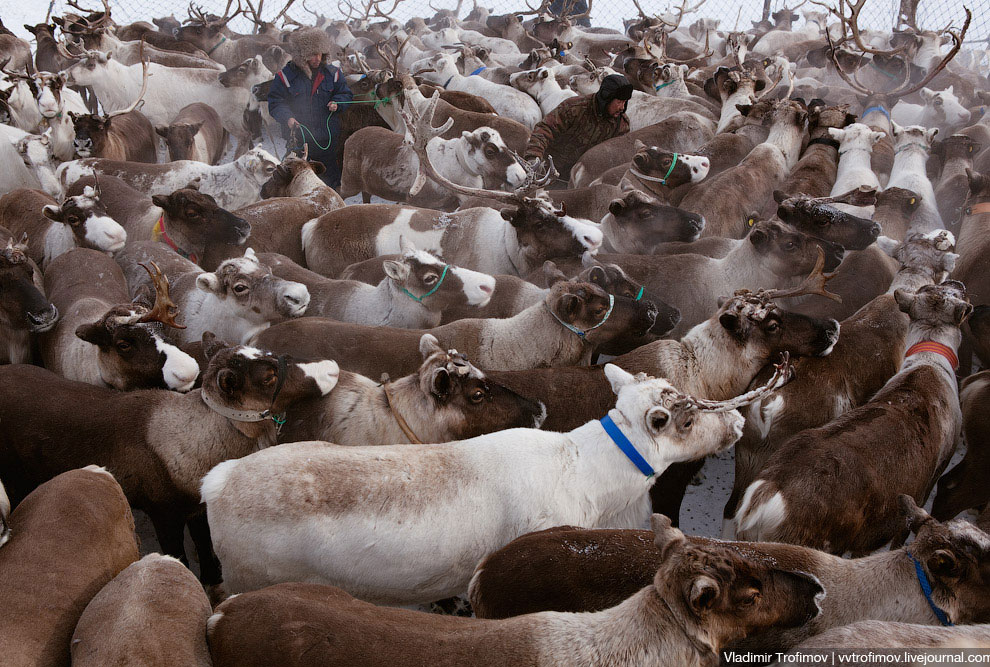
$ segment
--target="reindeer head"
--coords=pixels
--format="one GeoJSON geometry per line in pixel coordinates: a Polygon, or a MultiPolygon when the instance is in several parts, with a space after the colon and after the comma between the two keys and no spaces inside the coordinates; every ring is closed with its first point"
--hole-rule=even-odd
{"type": "Polygon", "coordinates": [[[700,544],[688,541],[680,530],[671,526],[670,518],[655,513],[652,519],[655,543],[661,554],[662,563],[653,583],[659,596],[675,618],[675,622],[688,630],[696,647],[706,646],[715,656],[724,644],[762,628],[800,626],[819,615],[825,592],[817,578],[805,573],[786,570],[770,559],[747,553],[731,544],[713,541],[700,544]]]}

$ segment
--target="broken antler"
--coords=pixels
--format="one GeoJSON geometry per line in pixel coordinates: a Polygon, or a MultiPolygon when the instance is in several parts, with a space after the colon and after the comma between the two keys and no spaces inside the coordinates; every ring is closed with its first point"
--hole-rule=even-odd
{"type": "Polygon", "coordinates": [[[821,295],[841,303],[841,296],[827,291],[826,284],[835,274],[824,274],[825,256],[824,250],[819,246],[816,264],[811,273],[797,287],[786,289],[779,289],[759,290],[758,295],[771,299],[809,295],[821,295]]]}
{"type": "Polygon", "coordinates": [[[748,405],[764,398],[776,390],[782,387],[794,377],[794,370],[789,358],[789,351],[781,352],[781,361],[774,365],[774,374],[766,384],[729,400],[720,401],[701,399],[691,396],[685,397],[688,403],[702,411],[709,412],[727,412],[748,405]]]}
{"type": "Polygon", "coordinates": [[[140,264],[148,273],[154,285],[156,294],[154,306],[151,310],[140,318],[137,322],[158,322],[175,328],[182,329],[187,328],[174,320],[178,312],[178,307],[171,299],[169,292],[169,280],[154,261],[149,261],[154,270],[144,263],[140,264]]]}

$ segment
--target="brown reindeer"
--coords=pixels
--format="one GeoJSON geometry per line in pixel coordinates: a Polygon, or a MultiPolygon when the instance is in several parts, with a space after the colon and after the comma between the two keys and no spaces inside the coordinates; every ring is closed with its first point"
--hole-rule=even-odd
{"type": "Polygon", "coordinates": [[[58,308],[45,297],[40,269],[28,258],[26,245],[14,243],[9,231],[0,226],[0,298],[0,363],[27,363],[31,361],[32,335],[46,332],[56,325],[59,315],[58,308]]]}
{"type": "Polygon", "coordinates": [[[79,666],[96,667],[112,664],[138,664],[151,661],[186,665],[190,667],[210,667],[211,663],[203,629],[212,610],[202,586],[185,566],[173,558],[156,554],[150,554],[126,568],[100,590],[85,608],[72,635],[71,646],[72,663],[79,666]]]}
{"type": "MultiPolygon", "coordinates": [[[[0,626],[0,648],[5,665],[67,665],[73,630],[91,599],[122,570],[139,557],[131,510],[119,484],[104,468],[90,465],[82,469],[69,470],[42,484],[18,504],[10,515],[11,539],[0,551],[0,573],[5,584],[0,589],[0,604],[4,621],[0,626]]],[[[6,467],[5,478],[13,471],[6,467]]]]}
{"type": "Polygon", "coordinates": [[[990,448],[987,443],[990,436],[990,415],[986,408],[990,399],[990,371],[983,371],[963,379],[960,388],[960,404],[962,412],[962,428],[966,446],[965,456],[959,464],[941,477],[931,513],[940,520],[947,520],[967,509],[984,507],[990,498],[990,487],[987,472],[990,468],[990,448]]]}
{"type": "Polygon", "coordinates": [[[194,359],[177,348],[165,333],[165,326],[178,326],[168,293],[168,282],[159,274],[154,275],[155,305],[131,302],[123,272],[112,258],[93,250],[78,248],[62,255],[52,262],[45,276],[46,291],[63,315],[55,328],[43,336],[40,342],[42,359],[46,368],[68,379],[124,390],[160,387],[185,392],[193,387],[200,370],[194,359]]]}
{"type": "Polygon", "coordinates": [[[744,222],[749,212],[762,210],[772,198],[773,191],[779,188],[798,162],[808,113],[802,103],[786,100],[774,102],[774,107],[763,120],[771,126],[767,140],[757,146],[738,164],[696,186],[678,203],[681,207],[704,215],[707,224],[703,235],[741,238],[747,231],[744,222]]]}
{"type": "Polygon", "coordinates": [[[903,366],[869,402],[845,413],[829,424],[797,434],[775,451],[756,480],[745,489],[735,519],[737,534],[744,539],[760,539],[809,545],[832,553],[864,555],[903,535],[894,498],[902,492],[924,502],[955,449],[961,420],[954,372],[957,365],[955,351],[962,337],[959,329],[972,310],[961,282],[950,281],[921,287],[916,293],[895,289],[894,296],[901,311],[911,318],[907,338],[908,348],[903,366]],[[883,454],[876,452],[876,442],[883,440],[883,454]]]}
{"type": "Polygon", "coordinates": [[[165,140],[170,160],[195,160],[213,165],[218,164],[226,151],[228,143],[228,132],[223,128],[221,120],[216,111],[207,104],[196,102],[183,107],[168,126],[159,125],[155,127],[155,132],[165,140]]]}
{"type": "MultiPolygon", "coordinates": [[[[851,317],[841,321],[841,335],[831,354],[824,358],[805,357],[796,361],[797,378],[769,401],[748,407],[744,433],[735,450],[735,470],[733,490],[725,507],[725,519],[731,518],[743,493],[780,445],[799,432],[829,423],[850,409],[865,403],[895,374],[900,366],[906,346],[908,319],[900,311],[892,294],[894,289],[916,290],[920,287],[940,282],[951,270],[957,256],[951,252],[951,236],[946,232],[933,238],[915,237],[894,251],[902,267],[888,293],[876,298],[851,317]]],[[[723,527],[725,536],[731,535],[731,527],[727,520],[723,527]]],[[[765,369],[754,381],[767,374],[765,369]]]]}
{"type": "Polygon", "coordinates": [[[790,628],[818,615],[822,589],[815,578],[783,569],[718,544],[699,545],[689,541],[662,516],[653,517],[656,548],[664,555],[653,582],[611,610],[585,615],[538,614],[505,621],[445,617],[371,605],[330,586],[311,584],[282,584],[239,595],[221,604],[209,621],[207,634],[215,665],[247,667],[277,663],[291,667],[310,665],[392,665],[424,666],[437,664],[583,666],[621,667],[654,663],[690,667],[716,664],[723,644],[773,624],[790,628]],[[313,639],[287,641],[287,627],[303,628],[313,639]],[[385,624],[391,629],[387,637],[372,630],[385,624]]]}
{"type": "MultiPolygon", "coordinates": [[[[132,506],[149,514],[163,551],[186,562],[182,539],[184,524],[200,505],[199,479],[218,462],[248,454],[260,446],[275,445],[276,431],[272,418],[301,400],[330,392],[336,382],[338,370],[334,361],[298,363],[250,348],[230,347],[215,341],[205,347],[210,363],[204,374],[203,388],[184,394],[155,389],[123,392],[66,380],[35,366],[0,366],[0,418],[7,427],[0,434],[0,464],[5,472],[4,483],[15,504],[39,485],[65,471],[93,461],[109,468],[123,483],[124,491],[132,506]],[[39,454],[33,444],[40,441],[62,443],[39,454]],[[58,406],[59,419],[50,419],[54,406],[58,406]]],[[[196,540],[204,581],[217,583],[220,574],[209,565],[209,544],[201,535],[196,540]]],[[[0,560],[11,549],[9,544],[0,553],[0,560]]]]}
{"type": "Polygon", "coordinates": [[[653,339],[649,331],[656,321],[657,309],[653,303],[608,294],[600,287],[591,283],[559,280],[543,300],[508,319],[461,320],[427,330],[417,330],[362,326],[314,317],[305,317],[272,326],[255,337],[254,344],[301,358],[338,358],[342,368],[374,378],[386,372],[397,377],[414,373],[419,365],[419,341],[424,333],[431,333],[445,346],[465,354],[482,368],[497,370],[519,370],[540,366],[587,365],[596,347],[607,353],[623,353],[653,339]]]}
{"type": "MultiPolygon", "coordinates": [[[[938,623],[919,584],[912,557],[922,564],[933,587],[932,600],[956,623],[984,623],[990,620],[990,608],[981,592],[986,584],[985,568],[990,556],[988,536],[970,523],[959,520],[939,524],[907,497],[900,497],[900,512],[917,536],[910,546],[855,559],[845,559],[802,546],[761,542],[722,542],[704,537],[688,537],[690,542],[701,545],[718,544],[787,569],[806,572],[818,578],[827,592],[820,615],[795,628],[768,628],[729,645],[729,650],[765,652],[785,650],[822,631],[864,619],[877,619],[931,625],[938,623]]],[[[664,556],[653,544],[649,530],[593,530],[564,526],[524,535],[486,557],[476,568],[469,594],[474,612],[481,618],[504,618],[543,611],[590,612],[610,608],[651,581],[664,556]]]]}

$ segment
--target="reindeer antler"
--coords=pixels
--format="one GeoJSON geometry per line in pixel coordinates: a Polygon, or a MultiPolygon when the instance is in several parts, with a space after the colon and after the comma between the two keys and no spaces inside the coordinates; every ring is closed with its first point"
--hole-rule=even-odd
{"type": "Polygon", "coordinates": [[[511,153],[528,174],[524,183],[514,191],[510,192],[467,187],[451,182],[439,173],[431,163],[427,148],[429,141],[442,135],[450,129],[454,121],[450,117],[440,128],[432,127],[432,119],[439,101],[439,91],[435,91],[422,114],[417,111],[412,103],[407,101],[408,110],[399,109],[407,130],[412,139],[411,145],[420,161],[420,170],[409,193],[413,196],[422,189],[428,177],[449,190],[464,195],[492,199],[506,203],[519,205],[525,201],[528,195],[543,187],[559,174],[553,166],[552,159],[548,159],[547,169],[542,175],[538,173],[535,166],[526,162],[516,154],[511,153]]]}
{"type": "Polygon", "coordinates": [[[698,398],[691,396],[685,397],[687,403],[705,412],[727,412],[750,404],[764,398],[777,389],[781,388],[794,377],[794,370],[789,358],[789,352],[785,351],[781,353],[781,361],[774,365],[774,374],[767,383],[755,389],[728,400],[718,401],[698,398]]]}
{"type": "Polygon", "coordinates": [[[143,103],[143,98],[147,90],[149,74],[148,69],[149,65],[149,61],[144,58],[144,50],[145,40],[142,35],[139,50],[139,58],[142,64],[142,86],[138,95],[134,102],[126,109],[110,112],[106,115],[108,119],[114,117],[129,113],[139,108],[143,103]]]}
{"type": "Polygon", "coordinates": [[[144,263],[139,264],[148,272],[154,285],[156,294],[154,306],[151,310],[140,318],[137,322],[159,322],[168,326],[180,329],[187,328],[175,322],[175,317],[178,313],[179,308],[171,299],[169,292],[169,280],[153,260],[149,262],[154,270],[144,263]]]}
{"type": "Polygon", "coordinates": [[[826,284],[836,273],[824,274],[825,256],[824,250],[819,246],[816,264],[811,273],[797,287],[786,289],[778,289],[760,290],[757,294],[765,298],[771,299],[809,295],[821,295],[840,303],[842,299],[839,295],[826,291],[826,284]]]}

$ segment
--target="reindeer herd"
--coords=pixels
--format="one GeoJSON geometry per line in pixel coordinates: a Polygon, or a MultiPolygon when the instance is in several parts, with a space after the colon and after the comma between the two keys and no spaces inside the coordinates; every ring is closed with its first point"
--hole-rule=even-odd
{"type": "Polygon", "coordinates": [[[990,122],[985,50],[962,48],[973,16],[937,32],[920,28],[907,2],[891,32],[861,27],[862,0],[779,9],[747,30],[692,16],[704,3],[655,15],[640,5],[623,32],[585,26],[592,4],[550,3],[499,16],[476,4],[398,23],[384,0],[341,4],[345,18],[308,11],[307,25],[326,31],[355,98],[333,143],[344,177],[335,191],[305,149],[275,156],[266,89],[289,58],[292,0],[269,22],[249,0],[216,16],[190,3],[187,17],[118,24],[106,0],[98,11],[78,6],[31,27],[35,48],[0,26],[0,662],[6,665],[713,665],[740,657],[819,648],[990,647],[990,370],[990,239],[990,122]],[[626,112],[632,131],[586,150],[564,181],[552,162],[522,159],[533,128],[565,98],[591,94],[614,72],[635,87],[626,112]],[[725,503],[721,538],[686,535],[677,527],[686,491],[708,455],[734,452],[734,487],[725,503]],[[140,550],[133,514],[145,513],[164,555],[140,550]],[[228,27],[241,14],[254,22],[250,35],[228,27]]]}

